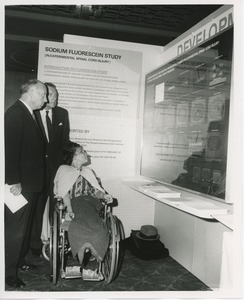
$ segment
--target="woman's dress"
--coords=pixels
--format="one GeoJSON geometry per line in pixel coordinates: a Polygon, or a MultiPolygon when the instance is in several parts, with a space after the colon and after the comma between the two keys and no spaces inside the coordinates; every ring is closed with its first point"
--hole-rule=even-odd
{"type": "Polygon", "coordinates": [[[109,241],[109,237],[108,230],[104,221],[99,215],[100,211],[103,207],[99,199],[96,198],[93,194],[94,188],[80,175],[78,179],[74,185],[71,192],[71,204],[75,217],[71,222],[69,227],[68,236],[73,255],[78,254],[79,260],[82,263],[85,250],[89,248],[94,256],[99,260],[103,260],[105,254],[107,250],[109,241]]]}
{"type": "MultiPolygon", "coordinates": [[[[71,204],[75,217],[70,223],[68,230],[68,238],[73,256],[78,255],[79,261],[82,262],[84,257],[85,250],[89,248],[92,254],[99,260],[103,260],[109,244],[109,233],[106,224],[100,216],[99,214],[104,205],[95,197],[95,188],[79,173],[77,178],[69,192],[71,200],[71,204]]],[[[62,173],[66,175],[57,176],[55,187],[59,186],[67,175],[67,171],[62,173]],[[58,180],[60,176],[62,180],[58,180]]]]}

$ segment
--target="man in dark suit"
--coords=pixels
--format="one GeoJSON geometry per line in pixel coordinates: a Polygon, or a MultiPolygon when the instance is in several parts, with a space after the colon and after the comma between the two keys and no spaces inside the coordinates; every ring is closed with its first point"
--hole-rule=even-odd
{"type": "MultiPolygon", "coordinates": [[[[62,163],[62,149],[64,144],[69,141],[69,135],[70,129],[68,112],[67,110],[57,106],[58,98],[58,92],[55,85],[51,83],[45,83],[47,87],[47,97],[48,101],[43,109],[35,111],[35,115],[45,140],[46,150],[46,171],[44,192],[39,196],[35,214],[30,243],[30,249],[33,255],[41,255],[42,243],[41,236],[43,220],[43,215],[48,197],[49,197],[49,206],[50,214],[53,210],[54,205],[53,182],[57,169],[62,163]]],[[[45,222],[48,216],[44,216],[45,222]]]]}
{"type": "Polygon", "coordinates": [[[25,197],[28,203],[14,213],[5,204],[5,281],[7,285],[15,287],[22,287],[26,285],[18,276],[18,263],[20,258],[24,240],[28,238],[28,232],[27,228],[31,226],[33,214],[38,193],[42,191],[44,180],[44,142],[39,128],[33,114],[33,110],[40,109],[46,101],[46,86],[39,80],[34,79],[27,82],[21,86],[20,95],[20,99],[7,110],[5,114],[5,183],[10,186],[10,192],[17,196],[21,194],[25,197]]]}

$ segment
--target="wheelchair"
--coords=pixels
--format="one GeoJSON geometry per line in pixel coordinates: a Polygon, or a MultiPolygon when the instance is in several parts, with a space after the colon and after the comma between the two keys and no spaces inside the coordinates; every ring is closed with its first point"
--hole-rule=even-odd
{"type": "MultiPolygon", "coordinates": [[[[65,209],[66,211],[62,198],[58,198],[53,212],[53,216],[50,223],[50,237],[48,242],[43,245],[42,252],[44,258],[49,261],[50,273],[50,281],[55,285],[59,279],[66,279],[82,277],[80,270],[80,266],[67,266],[68,257],[72,255],[72,250],[69,245],[68,238],[68,223],[71,222],[64,219],[65,209]]],[[[123,226],[120,220],[116,216],[112,214],[112,203],[110,204],[103,203],[104,205],[101,216],[105,222],[109,232],[109,244],[103,261],[98,261],[98,274],[100,274],[99,278],[93,279],[82,279],[85,280],[98,281],[105,280],[108,284],[115,280],[118,275],[123,259],[123,250],[120,251],[120,241],[125,238],[123,226]]],[[[88,248],[85,252],[89,252],[88,248]]]]}

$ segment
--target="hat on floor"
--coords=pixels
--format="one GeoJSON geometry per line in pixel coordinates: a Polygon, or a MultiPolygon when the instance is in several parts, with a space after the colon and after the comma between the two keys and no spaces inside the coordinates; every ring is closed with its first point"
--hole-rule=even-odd
{"type": "Polygon", "coordinates": [[[142,240],[150,241],[154,241],[158,240],[160,236],[159,236],[157,228],[151,225],[142,225],[140,231],[136,232],[136,237],[142,240]]]}

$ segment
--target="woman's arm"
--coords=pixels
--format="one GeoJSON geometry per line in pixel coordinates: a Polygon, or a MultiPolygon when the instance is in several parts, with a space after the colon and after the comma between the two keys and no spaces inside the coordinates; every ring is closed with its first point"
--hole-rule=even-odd
{"type": "Polygon", "coordinates": [[[74,215],[71,204],[71,200],[69,194],[66,194],[63,198],[64,205],[66,206],[66,211],[67,211],[65,215],[65,220],[70,221],[74,218],[74,215]]]}
{"type": "MultiPolygon", "coordinates": [[[[103,199],[106,200],[107,205],[108,204],[113,202],[113,198],[112,195],[108,194],[105,190],[105,192],[103,192],[96,188],[93,189],[95,190],[94,193],[95,197],[99,199],[103,199]]],[[[98,183],[103,190],[104,190],[103,186],[102,185],[101,179],[98,177],[97,176],[93,169],[91,169],[91,170],[96,178],[98,182],[98,183]]]]}
{"type": "Polygon", "coordinates": [[[113,201],[113,198],[110,194],[104,193],[101,191],[97,189],[95,189],[94,195],[97,197],[95,198],[102,199],[106,200],[107,204],[110,203],[114,202],[113,201]]]}
{"type": "Polygon", "coordinates": [[[66,194],[63,198],[64,206],[65,204],[67,212],[73,212],[71,204],[71,200],[69,194],[66,194]]]}

